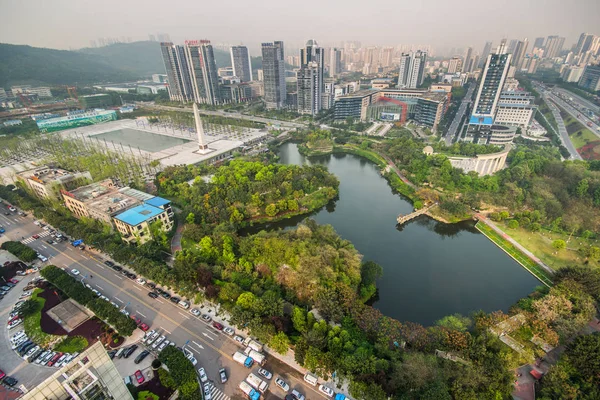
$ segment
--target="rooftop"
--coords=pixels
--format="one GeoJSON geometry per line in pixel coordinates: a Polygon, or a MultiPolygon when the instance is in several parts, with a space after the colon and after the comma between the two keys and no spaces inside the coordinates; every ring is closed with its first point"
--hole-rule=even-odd
{"type": "Polygon", "coordinates": [[[156,197],[152,197],[152,198],[145,201],[146,204],[156,207],[160,207],[159,208],[172,202],[168,200],[157,196],[156,197]]]}
{"type": "Polygon", "coordinates": [[[73,179],[76,176],[71,172],[63,169],[46,166],[44,166],[34,169],[28,170],[18,173],[18,175],[24,178],[31,179],[37,182],[46,184],[47,183],[57,181],[64,181],[73,179]]]}
{"type": "Polygon", "coordinates": [[[147,204],[141,204],[126,211],[114,217],[114,218],[127,224],[133,226],[135,226],[160,214],[165,211],[161,209],[147,204]]]}
{"type": "Polygon", "coordinates": [[[93,183],[89,185],[83,186],[68,192],[72,197],[80,201],[85,202],[111,192],[117,192],[118,188],[112,181],[111,179],[107,179],[100,182],[93,183]]]}

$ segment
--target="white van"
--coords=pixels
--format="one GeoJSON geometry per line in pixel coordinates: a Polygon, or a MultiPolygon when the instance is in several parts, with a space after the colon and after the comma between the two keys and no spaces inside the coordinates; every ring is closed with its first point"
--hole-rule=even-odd
{"type": "Polygon", "coordinates": [[[309,372],[307,372],[304,377],[304,381],[314,386],[316,386],[318,382],[318,377],[309,372]]]}
{"type": "Polygon", "coordinates": [[[179,301],[178,305],[183,308],[185,309],[189,309],[190,305],[188,302],[181,300],[183,301],[179,301]]]}

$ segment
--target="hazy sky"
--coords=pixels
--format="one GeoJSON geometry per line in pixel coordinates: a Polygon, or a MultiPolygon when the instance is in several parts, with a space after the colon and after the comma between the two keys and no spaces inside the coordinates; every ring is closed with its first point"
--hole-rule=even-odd
{"type": "Polygon", "coordinates": [[[247,44],[252,48],[265,41],[284,40],[287,45],[301,44],[311,37],[323,45],[335,44],[343,40],[358,40],[367,45],[430,44],[436,49],[473,46],[479,51],[486,39],[493,40],[496,45],[501,37],[516,38],[528,37],[531,43],[535,37],[555,34],[566,37],[565,47],[570,47],[582,31],[600,34],[600,0],[503,0],[499,1],[479,0],[313,0],[295,1],[288,0],[232,1],[197,0],[0,0],[0,42],[65,49],[87,47],[91,41],[101,37],[129,37],[133,40],[148,40],[148,34],[167,32],[176,43],[187,39],[205,38],[217,43],[225,42],[247,44]]]}

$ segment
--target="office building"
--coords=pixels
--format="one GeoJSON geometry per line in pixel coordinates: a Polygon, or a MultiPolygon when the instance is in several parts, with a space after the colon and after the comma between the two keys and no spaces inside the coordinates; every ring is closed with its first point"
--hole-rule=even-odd
{"type": "Polygon", "coordinates": [[[36,168],[17,173],[17,180],[23,183],[25,187],[29,188],[36,196],[42,199],[55,200],[60,198],[60,191],[64,189],[69,189],[88,182],[92,179],[89,172],[71,172],[63,169],[46,166],[36,168]]]}
{"type": "Polygon", "coordinates": [[[468,73],[472,72],[474,68],[473,63],[473,51],[472,47],[468,47],[465,53],[464,59],[463,62],[463,71],[467,73],[468,73]]]}
{"type": "Polygon", "coordinates": [[[537,109],[534,103],[535,97],[530,94],[530,93],[522,91],[513,91],[509,92],[502,92],[499,99],[496,114],[493,123],[510,126],[515,126],[523,128],[527,128],[530,124],[537,109]]]}
{"type": "Polygon", "coordinates": [[[184,46],[192,88],[193,100],[197,103],[216,105],[221,103],[218,72],[214,56],[213,48],[209,40],[186,40],[184,46]]]}
{"type": "Polygon", "coordinates": [[[586,33],[582,33],[575,48],[574,54],[577,56],[580,56],[591,49],[593,44],[596,37],[595,35],[586,33]]]}
{"type": "Polygon", "coordinates": [[[325,50],[317,45],[317,41],[312,39],[307,41],[306,46],[300,49],[301,68],[297,71],[297,85],[298,107],[298,112],[304,114],[316,115],[322,108],[322,104],[324,89],[324,78],[325,50]]]}
{"type": "Polygon", "coordinates": [[[565,38],[557,36],[548,36],[546,42],[544,53],[544,58],[553,58],[558,56],[562,50],[564,45],[565,38]]]}
{"type": "Polygon", "coordinates": [[[484,66],[483,64],[484,64],[487,59],[488,56],[492,49],[492,43],[491,41],[487,41],[484,46],[480,60],[478,66],[480,68],[484,66]]]}
{"type": "Polygon", "coordinates": [[[248,82],[252,81],[252,71],[250,55],[246,46],[234,46],[230,48],[231,60],[233,68],[233,74],[239,78],[241,82],[248,82]]]}
{"type": "Polygon", "coordinates": [[[79,96],[79,102],[82,108],[86,109],[99,108],[107,107],[112,105],[112,97],[108,94],[95,94],[91,95],[79,96]]]}
{"type": "Polygon", "coordinates": [[[160,42],[163,61],[167,77],[169,97],[171,101],[178,101],[187,102],[193,99],[192,87],[187,60],[184,48],[169,42],[160,42]]]}
{"type": "Polygon", "coordinates": [[[593,91],[600,91],[600,65],[587,65],[584,70],[582,74],[581,78],[578,84],[581,87],[593,91]]]}
{"type": "Polygon", "coordinates": [[[60,368],[44,381],[32,388],[20,398],[24,400],[72,399],[76,400],[91,399],[107,399],[134,400],[118,371],[101,342],[97,341],[71,361],[60,368]]]}
{"type": "Polygon", "coordinates": [[[518,72],[521,68],[522,64],[527,51],[528,45],[528,39],[526,38],[522,41],[517,41],[511,62],[511,65],[515,67],[518,72]]]}
{"type": "Polygon", "coordinates": [[[462,72],[462,59],[459,57],[454,57],[449,61],[448,66],[448,71],[446,71],[450,74],[453,74],[462,72]]]}
{"type": "Polygon", "coordinates": [[[398,82],[397,88],[416,88],[423,83],[424,75],[424,69],[427,56],[426,52],[418,50],[418,51],[410,53],[404,53],[401,55],[400,62],[398,82]]]}
{"type": "Polygon", "coordinates": [[[167,232],[173,228],[174,220],[174,214],[172,210],[170,201],[159,197],[155,197],[144,201],[144,203],[120,213],[113,217],[113,221],[123,240],[128,243],[142,244],[153,239],[151,229],[151,225],[160,221],[160,229],[167,232]]]}
{"type": "Polygon", "coordinates": [[[564,69],[561,74],[561,78],[566,82],[579,82],[583,74],[585,67],[573,66],[564,69]]]}
{"type": "Polygon", "coordinates": [[[518,40],[511,40],[508,45],[507,48],[507,52],[514,55],[516,47],[518,42],[518,40]]]}
{"type": "Polygon", "coordinates": [[[385,68],[391,67],[393,63],[394,48],[392,47],[387,47],[383,49],[381,60],[381,65],[385,68]]]}
{"type": "Polygon", "coordinates": [[[535,39],[534,43],[533,48],[538,48],[540,49],[544,47],[545,42],[545,38],[543,37],[539,37],[535,39]]]}
{"type": "Polygon", "coordinates": [[[505,44],[501,44],[495,53],[488,55],[482,75],[481,80],[473,107],[473,111],[469,123],[472,125],[492,125],[498,102],[508,71],[510,65],[511,55],[506,53],[505,44]]]}
{"type": "Polygon", "coordinates": [[[332,78],[336,77],[342,71],[341,62],[341,50],[336,48],[331,48],[330,53],[329,59],[330,57],[329,66],[329,77],[332,78]]]}
{"type": "Polygon", "coordinates": [[[285,70],[284,45],[282,41],[276,41],[272,43],[262,43],[262,61],[263,88],[265,104],[268,109],[281,109],[286,107],[286,93],[285,70]]]}

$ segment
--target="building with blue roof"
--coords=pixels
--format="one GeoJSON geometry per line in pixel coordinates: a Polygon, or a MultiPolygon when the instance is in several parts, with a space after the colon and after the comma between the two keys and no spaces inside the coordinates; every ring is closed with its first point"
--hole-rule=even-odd
{"type": "Polygon", "coordinates": [[[129,243],[135,243],[142,244],[152,239],[150,228],[151,224],[157,221],[161,221],[163,230],[168,231],[172,229],[174,221],[173,214],[170,205],[170,201],[158,197],[154,197],[145,201],[144,203],[131,208],[113,217],[113,220],[117,229],[121,234],[123,240],[129,243]]]}

